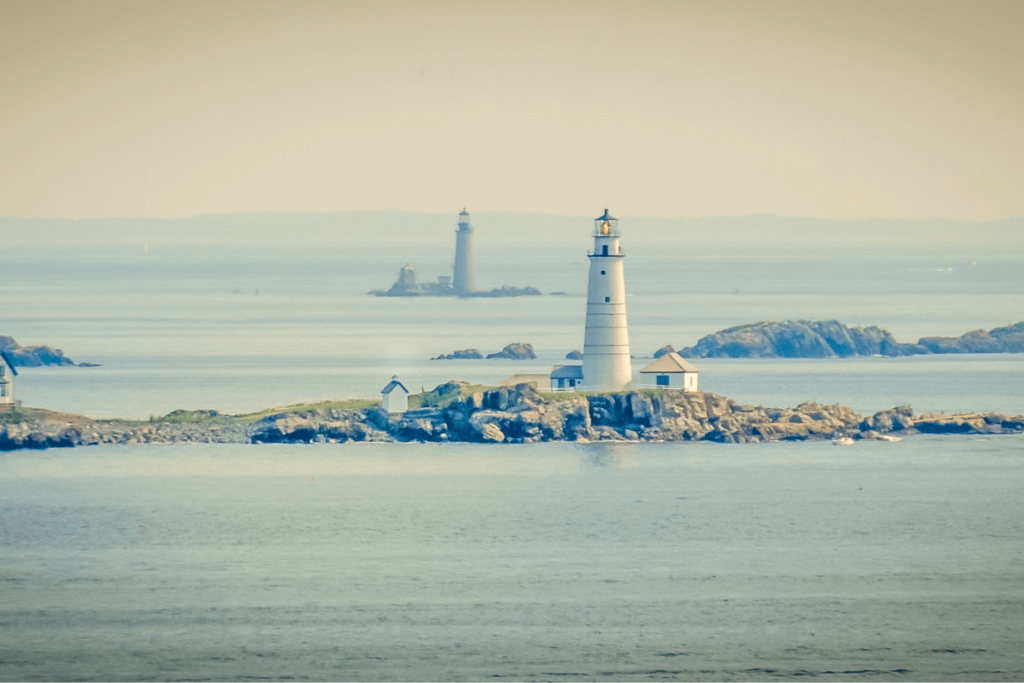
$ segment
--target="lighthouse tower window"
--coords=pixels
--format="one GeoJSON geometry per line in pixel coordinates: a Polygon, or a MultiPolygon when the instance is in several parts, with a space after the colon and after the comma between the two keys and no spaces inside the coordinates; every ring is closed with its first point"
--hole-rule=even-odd
{"type": "Polygon", "coordinates": [[[605,297],[605,303],[610,302],[610,297],[605,297]]]}
{"type": "Polygon", "coordinates": [[[602,250],[602,255],[607,256],[608,254],[608,245],[603,245],[602,250]]]}

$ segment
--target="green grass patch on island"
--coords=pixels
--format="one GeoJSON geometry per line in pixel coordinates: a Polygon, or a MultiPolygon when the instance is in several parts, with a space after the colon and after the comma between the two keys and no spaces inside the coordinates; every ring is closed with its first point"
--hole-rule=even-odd
{"type": "Polygon", "coordinates": [[[31,410],[18,409],[13,409],[0,411],[0,425],[20,424],[28,422],[35,422],[39,420],[30,415],[31,410]]]}
{"type": "Polygon", "coordinates": [[[290,413],[329,409],[346,410],[364,410],[380,406],[381,401],[373,399],[348,399],[344,400],[327,400],[315,403],[297,404],[271,408],[252,413],[233,416],[237,422],[256,422],[268,416],[283,413],[290,413]]]}

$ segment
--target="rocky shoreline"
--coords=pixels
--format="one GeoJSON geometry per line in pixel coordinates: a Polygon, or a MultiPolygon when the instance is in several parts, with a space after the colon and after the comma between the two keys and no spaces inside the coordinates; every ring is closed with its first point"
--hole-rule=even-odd
{"type": "Polygon", "coordinates": [[[218,443],[223,444],[384,442],[451,442],[506,443],[625,441],[641,442],[704,441],[727,443],[822,440],[844,437],[860,441],[916,434],[1024,434],[1024,417],[990,413],[914,415],[909,406],[900,406],[865,417],[844,406],[805,403],[790,409],[743,405],[713,393],[650,390],[613,394],[539,394],[532,383],[477,391],[463,382],[449,382],[419,396],[421,407],[399,415],[386,413],[379,408],[298,407],[261,416],[225,416],[212,411],[180,411],[146,422],[90,420],[84,417],[37,411],[0,414],[0,451],[55,448],[108,444],[218,443]]]}

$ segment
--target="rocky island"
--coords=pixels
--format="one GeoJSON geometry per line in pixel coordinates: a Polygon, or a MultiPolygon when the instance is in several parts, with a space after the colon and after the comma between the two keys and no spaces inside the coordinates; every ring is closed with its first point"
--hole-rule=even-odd
{"type": "MultiPolygon", "coordinates": [[[[24,347],[17,343],[13,337],[0,335],[0,351],[6,352],[16,367],[67,366],[76,366],[76,362],[64,355],[62,350],[46,346],[36,346],[24,347]]],[[[79,363],[79,367],[96,367],[91,363],[79,363]]]]}
{"type": "Polygon", "coordinates": [[[515,342],[504,347],[501,351],[484,356],[478,349],[467,349],[455,351],[449,354],[441,354],[430,360],[467,360],[490,359],[529,360],[537,359],[532,344],[515,342]]]}
{"type": "MultiPolygon", "coordinates": [[[[1024,322],[988,331],[980,330],[969,332],[957,338],[933,337],[922,338],[916,343],[900,343],[888,331],[875,326],[863,327],[849,327],[837,321],[800,321],[762,322],[729,328],[704,337],[696,345],[681,349],[680,355],[691,358],[821,358],[867,356],[885,356],[892,357],[931,354],[970,353],[1024,353],[1024,322]]],[[[668,346],[656,352],[656,357],[672,348],[668,346]]]]}
{"type": "Polygon", "coordinates": [[[450,276],[439,276],[436,282],[418,283],[414,266],[407,264],[400,269],[398,278],[388,290],[370,290],[367,294],[382,297],[418,297],[422,296],[435,297],[490,298],[503,298],[527,296],[542,296],[542,292],[532,286],[518,287],[505,285],[499,288],[483,291],[472,289],[458,289],[450,276]]]}
{"type": "Polygon", "coordinates": [[[611,394],[540,394],[534,384],[490,388],[451,380],[428,392],[409,396],[410,410],[402,414],[384,413],[377,401],[330,402],[265,411],[248,415],[223,415],[211,410],[178,411],[148,421],[98,420],[35,409],[24,409],[0,413],[0,451],[109,444],[212,443],[443,442],[505,443],[625,441],[707,441],[725,443],[820,440],[843,437],[859,440],[885,439],[912,434],[1024,434],[1024,417],[993,414],[915,415],[909,406],[900,406],[865,417],[844,406],[804,403],[790,409],[744,405],[713,393],[648,390],[611,394]]]}

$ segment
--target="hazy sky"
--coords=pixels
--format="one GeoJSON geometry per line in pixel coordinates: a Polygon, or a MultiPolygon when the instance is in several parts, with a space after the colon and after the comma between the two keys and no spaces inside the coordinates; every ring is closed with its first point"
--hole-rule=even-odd
{"type": "Polygon", "coordinates": [[[174,217],[226,212],[394,209],[414,211],[503,210],[594,216],[607,204],[618,214],[665,217],[768,213],[835,218],[932,217],[980,220],[1024,215],[1024,2],[964,2],[503,2],[14,2],[0,0],[0,215],[61,217],[134,216],[174,217]]]}

